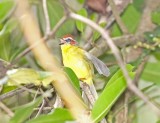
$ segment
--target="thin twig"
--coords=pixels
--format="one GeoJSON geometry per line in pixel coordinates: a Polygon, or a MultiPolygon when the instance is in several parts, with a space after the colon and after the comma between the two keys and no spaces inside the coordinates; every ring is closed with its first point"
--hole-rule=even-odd
{"type": "Polygon", "coordinates": [[[40,88],[38,88],[34,96],[33,101],[33,103],[36,99],[38,95],[39,91],[40,88]]]}
{"type": "Polygon", "coordinates": [[[0,101],[0,108],[4,110],[10,117],[13,117],[14,115],[14,113],[5,105],[0,101]]]}
{"type": "Polygon", "coordinates": [[[35,118],[38,117],[43,110],[43,108],[45,105],[46,103],[44,98],[42,102],[42,103],[39,109],[37,114],[36,114],[35,118]]]}
{"type": "Polygon", "coordinates": [[[45,36],[44,39],[45,40],[47,41],[49,38],[53,38],[58,29],[63,25],[68,18],[67,14],[66,16],[65,14],[58,22],[54,27],[53,30],[48,34],[50,35],[45,36]]]}
{"type": "MultiPolygon", "coordinates": [[[[122,14],[127,6],[128,6],[129,2],[130,4],[132,0],[126,0],[121,2],[124,2],[122,3],[120,8],[117,8],[119,12],[119,14],[122,14]]],[[[112,25],[115,21],[115,18],[112,14],[107,21],[107,24],[106,29],[108,30],[112,25]]]]}
{"type": "MultiPolygon", "coordinates": [[[[122,2],[120,7],[117,8],[120,16],[121,13],[122,14],[125,9],[128,5],[130,3],[131,3],[132,0],[126,0],[124,1],[120,1],[122,2]]],[[[109,30],[112,25],[115,21],[115,17],[113,15],[112,13],[106,21],[107,21],[107,26],[104,28],[107,30],[109,30]]],[[[88,50],[89,49],[91,48],[91,45],[88,43],[83,47],[88,50]]],[[[108,13],[109,13],[109,12],[108,11],[108,13]]],[[[100,37],[100,39],[101,39],[101,38],[100,37]]],[[[122,41],[123,41],[123,40],[122,39],[122,41]]],[[[127,42],[128,42],[128,41],[127,40],[127,42]]],[[[123,44],[123,43],[122,42],[122,44],[123,44]]]]}
{"type": "Polygon", "coordinates": [[[47,0],[42,0],[43,5],[43,9],[45,18],[46,26],[46,34],[49,34],[51,29],[50,26],[50,21],[48,13],[47,4],[47,0]]]}
{"type": "Polygon", "coordinates": [[[119,11],[118,11],[116,6],[113,0],[108,0],[109,3],[112,9],[113,14],[116,20],[116,21],[118,24],[123,33],[124,34],[130,33],[128,31],[128,30],[120,17],[120,15],[119,11]]]}
{"type": "Polygon", "coordinates": [[[125,66],[121,57],[120,53],[118,49],[113,42],[109,35],[107,31],[102,28],[94,22],[89,19],[77,14],[71,12],[70,14],[69,14],[71,18],[81,21],[92,27],[94,29],[98,31],[106,41],[108,45],[112,51],[116,59],[117,60],[120,67],[123,73],[125,78],[128,85],[128,88],[133,92],[146,103],[151,106],[154,110],[155,111],[159,114],[157,115],[160,115],[160,109],[151,102],[149,100],[137,87],[133,84],[131,78],[130,78],[125,66]]]}
{"type": "MultiPolygon", "coordinates": [[[[40,87],[40,92],[41,92],[43,96],[44,94],[44,98],[48,105],[51,107],[52,105],[49,100],[45,95],[45,93],[40,87]]],[[[51,90],[50,89],[50,91],[51,91],[51,90]]]]}
{"type": "MultiPolygon", "coordinates": [[[[21,85],[15,80],[11,82],[14,82],[15,85],[20,88],[31,93],[32,93],[36,94],[37,92],[37,91],[30,89],[26,88],[26,87],[21,85]]],[[[42,93],[37,93],[40,94],[42,93]]]]}
{"type": "MultiPolygon", "coordinates": [[[[133,45],[136,44],[137,41],[141,40],[140,38],[133,35],[124,35],[124,36],[112,38],[113,41],[116,46],[122,48],[129,45],[133,45]]],[[[93,48],[90,50],[90,53],[98,57],[99,56],[101,55],[109,49],[109,47],[107,45],[106,41],[103,40],[105,39],[102,39],[100,40],[94,45],[98,46],[93,48]]]]}
{"type": "Polygon", "coordinates": [[[134,85],[135,83],[136,85],[139,80],[139,78],[140,78],[145,66],[145,65],[147,62],[149,58],[149,56],[145,56],[143,60],[136,71],[136,74],[133,81],[134,85]]]}
{"type": "MultiPolygon", "coordinates": [[[[1,101],[12,96],[18,94],[16,93],[21,93],[25,91],[25,90],[21,88],[17,88],[19,89],[16,89],[7,93],[4,94],[0,96],[0,101],[1,101]]],[[[35,86],[32,84],[24,86],[27,88],[31,88],[35,86]]]]}
{"type": "MultiPolygon", "coordinates": [[[[45,111],[49,111],[53,109],[53,107],[43,107],[43,109],[41,110],[45,111]]],[[[34,108],[34,111],[36,111],[40,109],[41,108],[34,108]]]]}

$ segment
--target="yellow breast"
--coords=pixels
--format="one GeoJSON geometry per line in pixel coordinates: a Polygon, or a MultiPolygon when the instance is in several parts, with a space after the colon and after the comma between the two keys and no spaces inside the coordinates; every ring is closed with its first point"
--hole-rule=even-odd
{"type": "Polygon", "coordinates": [[[82,80],[87,83],[90,84],[92,83],[92,77],[94,70],[93,72],[93,67],[91,63],[86,58],[84,52],[85,51],[80,48],[79,47],[68,44],[63,44],[65,45],[61,45],[61,46],[63,61],[64,66],[71,68],[75,73],[80,80],[82,80]]]}

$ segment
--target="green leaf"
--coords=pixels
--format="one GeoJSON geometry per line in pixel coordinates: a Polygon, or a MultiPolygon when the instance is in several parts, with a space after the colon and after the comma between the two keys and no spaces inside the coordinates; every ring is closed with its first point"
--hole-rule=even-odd
{"type": "MultiPolygon", "coordinates": [[[[101,36],[99,32],[95,31],[94,30],[93,37],[93,41],[95,41],[101,36]]],[[[104,22],[100,23],[101,28],[102,27],[104,27],[108,24],[105,22],[104,22]]]]}
{"type": "MultiPolygon", "coordinates": [[[[95,103],[92,110],[91,115],[94,121],[94,122],[98,122],[103,119],[103,118],[109,111],[113,105],[119,97],[124,91],[125,90],[127,85],[126,86],[126,82],[125,79],[121,70],[118,70],[112,77],[109,81],[102,93],[100,95],[98,99],[95,103]]],[[[130,76],[133,77],[134,75],[133,71],[132,73],[133,65],[132,67],[129,63],[126,67],[126,68],[128,71],[130,76]]]]}
{"type": "Polygon", "coordinates": [[[85,1],[86,0],[77,0],[79,3],[83,4],[85,1]]]}
{"type": "Polygon", "coordinates": [[[145,4],[145,0],[133,0],[133,4],[136,9],[140,12],[142,12],[144,8],[145,4]]]}
{"type": "Polygon", "coordinates": [[[15,19],[9,19],[11,20],[7,21],[0,32],[0,58],[7,61],[12,61],[24,48],[24,44],[22,43],[20,43],[22,36],[22,32],[20,32],[20,29],[18,25],[18,21],[15,19]],[[13,32],[13,36],[12,34],[13,32]]]}
{"type": "MultiPolygon", "coordinates": [[[[57,0],[49,0],[48,2],[47,0],[48,9],[48,13],[50,18],[51,28],[54,28],[55,26],[64,15],[64,11],[63,7],[59,1],[57,0]]],[[[70,19],[66,21],[59,29],[56,33],[56,37],[60,37],[65,34],[69,34],[73,32],[75,24],[75,21],[74,20],[70,20],[70,19]]]]}
{"type": "Polygon", "coordinates": [[[70,113],[67,109],[62,109],[58,108],[56,109],[50,114],[46,115],[42,115],[38,117],[27,122],[25,123],[66,123],[66,121],[72,121],[73,119],[73,118],[70,113]]]}
{"type": "Polygon", "coordinates": [[[5,24],[3,29],[5,33],[10,33],[15,29],[18,27],[18,20],[14,19],[9,19],[11,20],[8,20],[5,24]]]}
{"type": "Polygon", "coordinates": [[[9,33],[5,33],[7,34],[0,35],[0,58],[6,61],[9,61],[9,59],[11,51],[11,44],[9,36],[9,33]]]}
{"type": "MultiPolygon", "coordinates": [[[[77,29],[81,32],[83,32],[85,28],[86,25],[82,22],[80,21],[76,21],[76,23],[77,29]]],[[[87,17],[87,13],[86,9],[82,8],[80,11],[79,10],[77,14],[81,15],[82,16],[87,17]]]]}
{"type": "Polygon", "coordinates": [[[0,3],[0,23],[2,23],[6,18],[7,16],[8,18],[8,13],[9,15],[11,11],[14,5],[14,4],[13,0],[1,0],[0,3]]]}
{"type": "Polygon", "coordinates": [[[24,122],[28,117],[29,119],[29,117],[32,113],[34,108],[35,108],[42,102],[42,98],[40,98],[36,99],[36,100],[32,102],[22,106],[18,108],[15,112],[15,114],[11,119],[9,123],[20,123],[24,122]]]}
{"type": "MultiPolygon", "coordinates": [[[[140,17],[141,17],[139,12],[136,10],[132,4],[130,4],[126,9],[124,13],[122,15],[122,17],[121,15],[122,20],[126,26],[127,28],[130,33],[134,33],[136,30],[140,21],[140,17]]],[[[114,37],[123,35],[122,34],[122,33],[117,23],[116,22],[113,26],[112,31],[112,36],[114,37]]]]}
{"type": "Polygon", "coordinates": [[[67,67],[64,67],[64,71],[66,72],[70,79],[72,84],[79,93],[81,94],[80,86],[79,81],[79,80],[76,75],[73,71],[73,70],[67,67]]]}
{"type": "Polygon", "coordinates": [[[155,123],[160,123],[160,120],[159,120],[155,123]]]}
{"type": "Polygon", "coordinates": [[[157,9],[151,13],[151,18],[152,22],[158,25],[160,25],[160,8],[157,9]]]}
{"type": "Polygon", "coordinates": [[[27,84],[31,84],[31,83],[36,85],[40,85],[41,83],[40,79],[39,81],[40,76],[39,76],[38,72],[32,69],[26,68],[21,68],[17,69],[8,70],[10,71],[8,72],[12,73],[8,75],[9,79],[7,85],[13,85],[11,86],[16,85],[27,84]]]}
{"type": "Polygon", "coordinates": [[[154,52],[153,54],[158,61],[160,61],[160,54],[159,56],[160,52],[160,51],[156,51],[158,52],[154,52]]]}
{"type": "Polygon", "coordinates": [[[152,82],[158,85],[160,85],[160,62],[158,62],[154,63],[148,62],[142,74],[141,79],[145,80],[146,81],[152,82]]]}
{"type": "Polygon", "coordinates": [[[3,94],[11,91],[16,89],[18,87],[16,86],[12,86],[4,85],[1,93],[0,94],[3,94]]]}

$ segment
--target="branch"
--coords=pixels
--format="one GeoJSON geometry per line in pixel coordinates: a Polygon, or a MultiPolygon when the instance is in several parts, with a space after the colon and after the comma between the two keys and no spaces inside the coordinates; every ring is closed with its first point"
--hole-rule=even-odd
{"type": "Polygon", "coordinates": [[[57,92],[65,102],[65,106],[68,107],[68,108],[73,116],[79,123],[83,123],[81,116],[82,117],[86,117],[86,122],[90,123],[92,121],[88,113],[88,108],[84,103],[80,96],[75,90],[69,81],[69,80],[65,73],[62,69],[60,64],[50,51],[49,49],[44,42],[44,39],[41,38],[40,31],[36,22],[33,15],[29,9],[28,10],[29,6],[28,1],[24,0],[18,0],[17,13],[16,13],[20,23],[22,29],[24,33],[25,39],[26,37],[27,42],[30,46],[35,45],[35,42],[39,44],[31,50],[40,64],[44,69],[53,73],[53,79],[52,83],[55,88],[57,92]]]}
{"type": "MultiPolygon", "coordinates": [[[[128,5],[130,3],[131,3],[132,0],[124,0],[126,1],[121,1],[121,4],[117,6],[117,10],[119,13],[120,16],[128,5]]],[[[108,30],[112,25],[115,21],[115,16],[114,18],[113,14],[111,14],[106,21],[107,21],[107,24],[106,29],[108,30]]],[[[84,49],[89,50],[90,49],[92,45],[91,45],[89,41],[84,47],[84,49]]],[[[110,13],[110,11],[107,11],[107,13],[110,13]]]]}
{"type": "MultiPolygon", "coordinates": [[[[140,40],[140,39],[136,37],[133,35],[124,35],[124,36],[112,38],[113,41],[116,46],[122,48],[129,45],[133,45],[137,43],[136,42],[140,40]]],[[[90,53],[96,56],[97,57],[101,55],[109,49],[108,45],[107,45],[106,41],[103,40],[105,39],[102,39],[98,41],[95,45],[97,47],[92,48],[90,51],[90,53]]]]}
{"type": "Polygon", "coordinates": [[[129,33],[128,30],[120,17],[120,15],[119,11],[118,11],[116,6],[113,0],[108,0],[109,3],[111,7],[112,11],[117,23],[118,23],[119,26],[123,33],[124,34],[128,34],[129,33]]]}
{"type": "Polygon", "coordinates": [[[36,114],[35,118],[39,116],[41,112],[42,112],[45,105],[46,103],[44,98],[42,102],[42,103],[39,109],[37,114],[36,114]]]}
{"type": "MultiPolygon", "coordinates": [[[[128,5],[130,3],[131,3],[132,0],[127,0],[123,1],[120,2],[122,2],[120,6],[119,4],[119,7],[117,7],[119,13],[122,14],[125,9],[128,5]]],[[[106,29],[109,29],[111,27],[115,20],[115,18],[112,14],[107,21],[107,24],[106,29]]]]}
{"type": "Polygon", "coordinates": [[[4,110],[10,117],[13,117],[14,115],[14,113],[5,105],[0,101],[0,108],[4,110]]]}
{"type": "Polygon", "coordinates": [[[123,73],[125,78],[128,85],[128,88],[133,92],[146,103],[154,109],[154,111],[156,111],[160,116],[160,109],[150,102],[148,98],[133,84],[131,78],[129,76],[124,64],[119,51],[118,49],[113,42],[109,35],[107,31],[102,28],[94,22],[89,19],[74,13],[71,13],[69,14],[71,18],[81,21],[92,27],[94,29],[99,32],[106,41],[108,45],[112,51],[116,59],[117,60],[120,67],[123,73]]]}
{"type": "MultiPolygon", "coordinates": [[[[7,93],[3,94],[4,95],[0,95],[0,101],[5,100],[3,99],[8,98],[12,96],[18,94],[16,93],[21,93],[25,91],[27,91],[22,88],[17,88],[19,89],[16,89],[7,93]]],[[[34,85],[32,84],[24,86],[29,89],[30,88],[34,87],[34,85]]]]}
{"type": "Polygon", "coordinates": [[[149,58],[148,54],[147,56],[144,57],[142,63],[141,63],[136,71],[136,74],[134,78],[133,83],[137,84],[137,83],[139,80],[143,71],[146,64],[149,58]]]}
{"type": "Polygon", "coordinates": [[[51,29],[50,28],[50,21],[48,13],[47,4],[47,0],[42,0],[43,5],[42,3],[43,7],[44,13],[46,25],[46,34],[50,34],[49,33],[51,29]]]}

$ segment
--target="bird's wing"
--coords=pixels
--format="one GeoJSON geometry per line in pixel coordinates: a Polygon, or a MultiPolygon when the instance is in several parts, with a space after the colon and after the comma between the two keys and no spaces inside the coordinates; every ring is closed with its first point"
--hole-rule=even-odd
{"type": "Polygon", "coordinates": [[[85,52],[86,57],[93,63],[95,67],[99,74],[102,74],[107,77],[110,75],[110,71],[108,67],[100,60],[91,54],[87,52],[85,52]]]}

